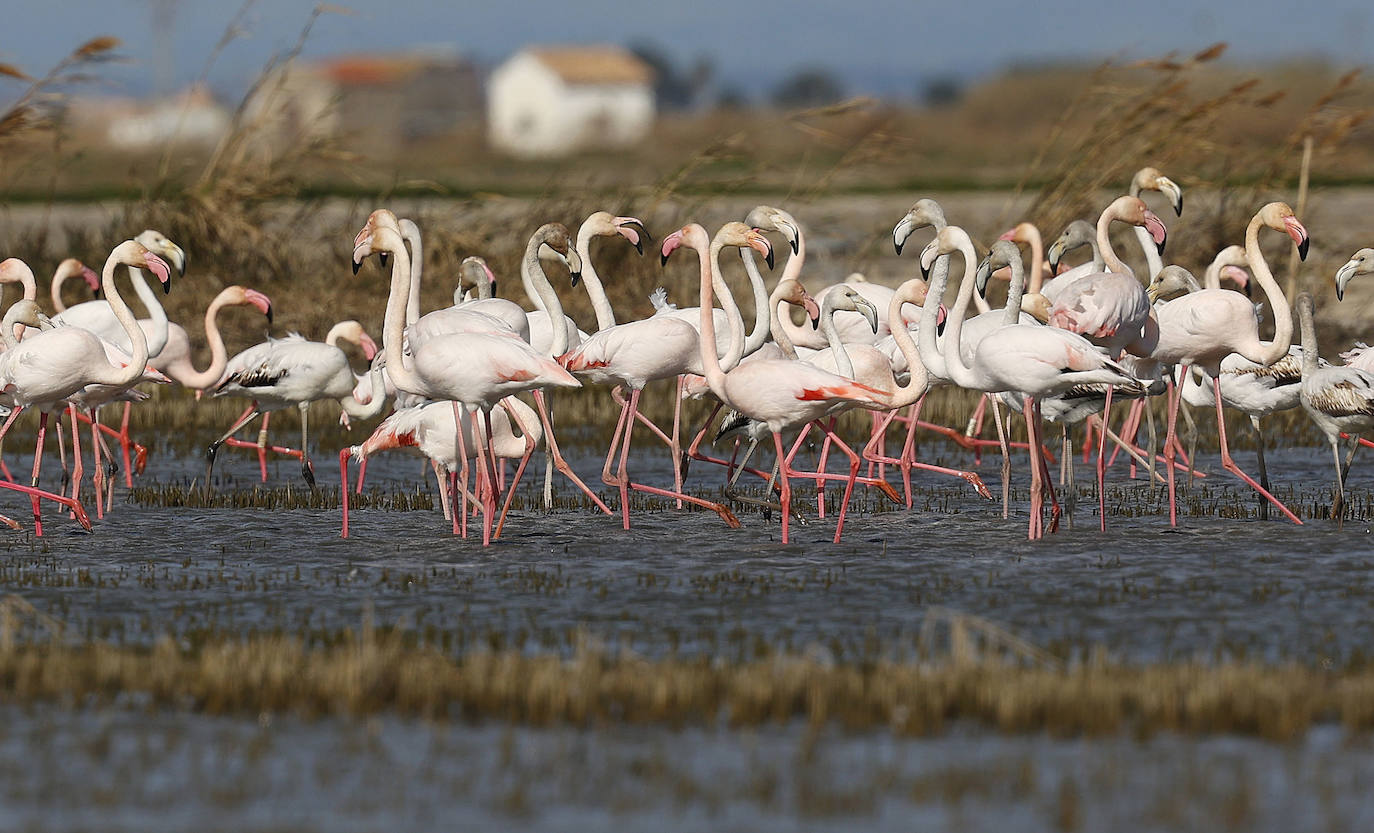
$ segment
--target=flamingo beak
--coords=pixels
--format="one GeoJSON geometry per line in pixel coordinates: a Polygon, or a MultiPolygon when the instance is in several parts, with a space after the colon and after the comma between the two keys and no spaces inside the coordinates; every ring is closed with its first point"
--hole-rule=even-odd
{"type": "Polygon", "coordinates": [[[937,336],[944,333],[948,312],[946,308],[943,304],[940,304],[937,309],[937,336]]]}
{"type": "Polygon", "coordinates": [[[1160,176],[1157,181],[1157,189],[1168,197],[1177,216],[1181,216],[1183,208],[1183,194],[1181,188],[1174,182],[1166,177],[1160,176]]]}
{"type": "Polygon", "coordinates": [[[859,312],[864,315],[870,325],[872,331],[875,335],[879,330],[878,314],[876,306],[868,300],[862,297],[858,297],[854,299],[859,312]]]}
{"type": "Polygon", "coordinates": [[[1249,274],[1243,269],[1237,266],[1231,265],[1226,265],[1221,268],[1220,273],[1220,279],[1230,279],[1239,286],[1248,298],[1251,294],[1251,284],[1249,278],[1249,274]]]}
{"type": "Polygon", "coordinates": [[[643,223],[634,217],[615,217],[616,232],[625,237],[634,246],[638,253],[642,256],[644,250],[641,237],[651,239],[643,223]]]}
{"type": "Polygon", "coordinates": [[[166,254],[171,263],[176,267],[178,276],[183,278],[185,273],[187,264],[187,258],[183,249],[175,244],[171,244],[166,254]]]}
{"type": "Polygon", "coordinates": [[[376,344],[366,332],[360,334],[359,341],[360,346],[364,354],[365,359],[370,362],[379,352],[376,344]]]}
{"type": "Polygon", "coordinates": [[[1152,239],[1156,243],[1158,253],[1162,255],[1164,251],[1167,237],[1167,230],[1161,219],[1148,209],[1144,211],[1144,220],[1143,225],[1149,233],[1152,239]]]}
{"type": "Polygon", "coordinates": [[[1283,218],[1286,231],[1297,245],[1300,259],[1305,261],[1310,245],[1310,238],[1304,226],[1296,217],[1290,216],[1283,218]]]}
{"type": "Polygon", "coordinates": [[[938,238],[929,243],[923,250],[920,259],[920,266],[923,279],[928,281],[931,268],[938,255],[938,238]]]}
{"type": "Polygon", "coordinates": [[[259,309],[266,317],[270,326],[273,321],[273,311],[270,298],[262,292],[250,289],[245,291],[245,299],[251,304],[259,309]]]}
{"type": "MultiPolygon", "coordinates": [[[[992,272],[991,263],[991,255],[982,261],[979,265],[975,277],[975,288],[980,297],[986,297],[986,289],[992,272]]],[[[1008,239],[1004,237],[998,239],[1008,239]]]]}
{"type": "Polygon", "coordinates": [[[164,289],[164,294],[170,292],[170,267],[163,259],[151,252],[146,252],[144,256],[146,267],[157,276],[164,289]]]}
{"type": "Polygon", "coordinates": [[[893,230],[893,241],[896,254],[900,256],[903,250],[905,242],[914,230],[914,222],[909,212],[896,225],[893,230]]]}
{"type": "Polygon", "coordinates": [[[1065,251],[1065,244],[1060,240],[1056,240],[1049,248],[1046,254],[1047,262],[1052,274],[1057,274],[1059,270],[1059,264],[1065,251]]]}
{"type": "Polygon", "coordinates": [[[495,275],[486,263],[482,262],[482,268],[487,277],[492,295],[496,297],[497,291],[497,280],[495,275]]]}
{"type": "Polygon", "coordinates": [[[667,236],[664,240],[661,249],[661,265],[666,265],[670,255],[674,250],[682,245],[683,239],[683,234],[680,229],[667,236]]]}
{"type": "Polygon", "coordinates": [[[360,270],[363,260],[368,256],[372,254],[371,243],[371,236],[359,234],[359,238],[355,239],[355,247],[352,254],[351,261],[352,272],[356,276],[360,270]]]}
{"type": "Polygon", "coordinates": [[[1012,228],[999,236],[998,240],[1013,241],[1015,240],[1017,228],[1012,228]]]}
{"type": "Polygon", "coordinates": [[[748,236],[748,246],[763,255],[770,270],[774,268],[775,262],[773,249],[771,244],[759,229],[752,229],[748,236]]]}
{"type": "Polygon", "coordinates": [[[780,220],[775,223],[776,228],[781,232],[788,242],[791,248],[792,254],[795,255],[799,253],[800,233],[798,228],[793,224],[789,222],[780,220]]]}
{"type": "Polygon", "coordinates": [[[818,328],[821,312],[819,306],[814,299],[808,294],[803,299],[802,304],[805,311],[812,324],[813,330],[818,328]]]}
{"type": "Polygon", "coordinates": [[[1350,280],[1354,278],[1360,265],[1360,261],[1352,259],[1339,268],[1336,273],[1335,280],[1335,287],[1338,300],[1342,302],[1346,286],[1350,280]]]}
{"type": "Polygon", "coordinates": [[[81,267],[81,274],[90,289],[98,296],[101,290],[101,283],[100,276],[91,268],[83,264],[81,267]]]}

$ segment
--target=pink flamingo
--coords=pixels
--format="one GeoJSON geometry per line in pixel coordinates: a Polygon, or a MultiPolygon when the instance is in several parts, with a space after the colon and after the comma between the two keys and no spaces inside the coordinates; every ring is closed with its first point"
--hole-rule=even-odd
{"type": "MultiPolygon", "coordinates": [[[[1295,523],[1302,524],[1296,515],[1240,468],[1231,457],[1226,437],[1220,381],[1220,362],[1232,352],[1265,367],[1286,356],[1292,339],[1292,315],[1286,299],[1270,272],[1259,246],[1258,234],[1262,226],[1287,233],[1297,245],[1300,257],[1306,257],[1310,237],[1287,204],[1273,201],[1260,209],[1246,228],[1245,249],[1251,274],[1264,290],[1275,315],[1275,338],[1269,343],[1259,339],[1259,320],[1254,307],[1244,295],[1229,290],[1209,289],[1191,293],[1157,308],[1158,329],[1151,354],[1158,362],[1180,365],[1180,373],[1186,376],[1189,366],[1200,365],[1212,378],[1223,466],[1257,491],[1295,523]]],[[[1165,459],[1168,472],[1171,526],[1176,524],[1176,423],[1181,393],[1170,383],[1165,459]]]]}
{"type": "MultiPolygon", "coordinates": [[[[743,363],[726,372],[716,354],[713,309],[714,293],[720,292],[723,302],[732,305],[725,282],[715,273],[711,248],[715,248],[704,228],[694,222],[666,237],[661,251],[665,258],[682,245],[698,252],[701,277],[700,305],[701,315],[699,351],[703,373],[713,393],[726,404],[749,417],[765,424],[773,436],[780,469],[782,541],[788,541],[791,506],[791,479],[800,475],[791,468],[791,459],[799,445],[789,454],[783,447],[782,432],[813,423],[840,403],[848,402],[880,408],[886,394],[802,362],[765,360],[743,363]]],[[[850,496],[861,463],[857,453],[851,459],[848,483],[843,497],[834,540],[839,542],[850,496]]],[[[756,230],[749,231],[747,244],[760,251],[772,253],[766,239],[756,230]]],[[[742,340],[742,323],[730,314],[731,341],[742,340]]],[[[829,429],[822,425],[821,430],[835,439],[829,429]]]]}
{"type": "Polygon", "coordinates": [[[55,312],[60,313],[68,309],[62,298],[61,289],[68,279],[81,276],[92,293],[98,293],[100,286],[100,279],[98,274],[76,258],[67,258],[60,262],[54,272],[50,286],[50,296],[55,312]]]}
{"type": "MultiPolygon", "coordinates": [[[[533,391],[547,441],[556,466],[587,493],[591,494],[562,459],[551,431],[541,389],[548,387],[581,387],[580,383],[557,363],[533,350],[529,344],[512,336],[465,332],[436,334],[411,345],[411,362],[406,361],[402,351],[404,314],[409,292],[409,258],[400,236],[378,211],[373,213],[355,242],[354,264],[376,251],[388,253],[395,259],[384,327],[384,350],[389,371],[398,390],[433,399],[449,400],[455,413],[455,426],[462,424],[460,410],[482,411],[487,450],[477,453],[478,494],[482,497],[484,546],[490,543],[495,515],[495,459],[489,460],[492,435],[490,411],[507,396],[522,391],[533,391]]],[[[458,437],[460,469],[466,486],[467,458],[461,433],[458,437]]],[[[466,524],[466,509],[453,513],[466,524]]],[[[522,473],[518,470],[510,488],[515,489],[522,473]]],[[[610,512],[594,495],[599,509],[610,512]]]]}
{"type": "MultiPolygon", "coordinates": [[[[1126,369],[1105,356],[1083,337],[1054,327],[1012,323],[992,331],[976,344],[973,361],[966,364],[959,350],[946,348],[943,358],[947,372],[961,387],[986,392],[1015,391],[1022,396],[1027,423],[1032,470],[1031,509],[1028,537],[1033,540],[1043,537],[1042,491],[1049,494],[1054,509],[1050,531],[1057,525],[1058,507],[1040,449],[1043,443],[1040,427],[1040,399],[1085,383],[1128,384],[1135,382],[1126,369]]],[[[949,345],[961,345],[963,320],[975,289],[975,264],[972,243],[966,232],[956,226],[948,226],[922,251],[921,266],[926,273],[939,255],[960,252],[966,263],[957,301],[947,324],[946,339],[949,345]]],[[[1014,243],[998,240],[990,257],[989,269],[1007,265],[1020,258],[1014,243]]],[[[929,318],[932,299],[943,295],[945,277],[932,279],[924,317],[929,318]]],[[[929,338],[929,353],[939,353],[933,333],[928,336],[923,326],[920,334],[923,347],[929,338]]]]}
{"type": "MultiPolygon", "coordinates": [[[[102,273],[102,288],[110,305],[131,341],[133,349],[129,362],[119,365],[110,363],[105,343],[99,336],[79,327],[67,326],[35,333],[0,353],[0,387],[13,403],[13,408],[0,431],[0,439],[6,434],[19,414],[29,406],[51,409],[87,386],[94,384],[128,388],[144,375],[148,351],[146,337],[115,286],[114,271],[119,264],[150,269],[166,287],[170,280],[170,270],[166,262],[132,239],[116,246],[107,260],[102,273]]],[[[41,415],[33,469],[33,482],[37,484],[48,417],[45,411],[41,415]]],[[[32,495],[36,534],[41,534],[41,519],[38,509],[39,496],[51,498],[49,493],[38,494],[35,489],[32,495]]],[[[76,500],[61,499],[81,519],[85,514],[76,500]]],[[[0,336],[13,337],[7,326],[0,336]]]]}

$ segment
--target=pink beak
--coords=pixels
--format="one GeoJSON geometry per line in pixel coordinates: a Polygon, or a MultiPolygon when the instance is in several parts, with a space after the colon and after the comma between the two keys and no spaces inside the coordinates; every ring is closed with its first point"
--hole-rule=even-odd
{"type": "Polygon", "coordinates": [[[803,300],[803,307],[808,317],[811,321],[814,327],[818,325],[821,313],[818,305],[812,296],[806,295],[803,300]]]}
{"type": "Polygon", "coordinates": [[[682,244],[682,233],[680,229],[665,237],[661,249],[661,259],[664,264],[672,252],[682,244]]]}
{"type": "Polygon", "coordinates": [[[101,287],[101,280],[99,275],[89,267],[83,264],[81,267],[81,273],[91,291],[99,291],[101,287]]]}
{"type": "Polygon", "coordinates": [[[362,349],[366,360],[370,361],[374,358],[378,351],[378,347],[368,334],[362,333],[359,340],[361,348],[362,349]]]}
{"type": "Polygon", "coordinates": [[[1310,243],[1309,236],[1305,228],[1299,220],[1295,217],[1290,216],[1283,219],[1286,231],[1296,244],[1298,248],[1300,259],[1305,260],[1310,243]]]}
{"type": "Polygon", "coordinates": [[[1144,213],[1144,226],[1159,249],[1162,254],[1165,243],[1167,234],[1167,230],[1164,224],[1157,215],[1147,209],[1144,213]]]}
{"type": "Polygon", "coordinates": [[[272,308],[270,298],[263,293],[256,290],[245,289],[245,300],[257,308],[267,317],[270,323],[272,317],[272,308]]]}
{"type": "Polygon", "coordinates": [[[168,265],[165,261],[155,254],[148,252],[145,255],[145,264],[147,268],[157,276],[161,284],[166,288],[170,282],[170,270],[168,265]]]}
{"type": "Polygon", "coordinates": [[[1012,241],[1014,238],[1016,233],[1016,229],[1014,228],[1003,233],[998,239],[1001,240],[1012,241]]]}

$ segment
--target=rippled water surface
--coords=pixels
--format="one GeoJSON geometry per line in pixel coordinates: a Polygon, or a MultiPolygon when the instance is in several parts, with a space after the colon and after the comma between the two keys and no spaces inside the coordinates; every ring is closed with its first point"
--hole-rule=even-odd
{"type": "MultiPolygon", "coordinates": [[[[633,530],[584,510],[518,511],[494,547],[453,537],[438,510],[358,510],[350,540],[340,540],[336,510],[191,509],[121,502],[90,536],[50,512],[46,539],[11,533],[0,556],[0,584],[66,624],[71,637],[148,645],[160,638],[280,632],[315,640],[367,622],[398,627],[451,650],[488,645],[565,653],[586,636],[643,653],[750,658],[785,648],[844,660],[913,654],[923,620],[934,606],[978,614],[1068,658],[1103,649],[1124,661],[1239,658],[1327,665],[1361,661],[1374,643],[1373,543],[1368,522],[1257,520],[1254,503],[1223,472],[1191,488],[1177,530],[1159,512],[1160,491],[1124,480],[1124,468],[1113,474],[1107,533],[1098,532],[1094,498],[1083,492],[1075,525],[1036,543],[1025,542],[1024,483],[1016,479],[1011,520],[956,481],[919,478],[915,512],[893,511],[865,494],[836,547],[830,520],[796,527],[793,543],[779,544],[776,520],[742,509],[743,529],[729,531],[713,514],[660,507],[635,514],[633,530]]],[[[907,740],[783,726],[756,732],[616,728],[589,730],[432,725],[403,720],[240,720],[116,709],[10,708],[0,724],[1,802],[11,827],[135,829],[589,829],[832,829],[841,817],[871,829],[1369,829],[1374,820],[1360,786],[1374,777],[1374,753],[1367,740],[1322,727],[1296,743],[1211,738],[1073,740],[995,735],[968,727],[936,740],[907,740]]],[[[1269,455],[1275,488],[1308,518],[1329,504],[1327,457],[1314,449],[1294,449],[1269,455]]],[[[398,456],[375,461],[368,488],[426,493],[416,458],[398,456]]],[[[200,460],[159,456],[144,477],[148,483],[181,484],[200,474],[200,460]]],[[[222,464],[226,489],[252,489],[256,465],[241,455],[222,464]]],[[[653,483],[668,481],[667,461],[647,454],[636,466],[653,483]]],[[[715,493],[720,474],[698,465],[691,480],[700,493],[715,493]]],[[[1350,485],[1358,513],[1370,500],[1358,463],[1350,485]]],[[[298,483],[294,464],[273,464],[273,484],[298,483]]],[[[338,481],[333,461],[316,462],[325,489],[338,481]]],[[[996,493],[998,468],[988,459],[980,470],[996,493]]],[[[595,481],[596,461],[581,455],[576,465],[595,481]]]]}

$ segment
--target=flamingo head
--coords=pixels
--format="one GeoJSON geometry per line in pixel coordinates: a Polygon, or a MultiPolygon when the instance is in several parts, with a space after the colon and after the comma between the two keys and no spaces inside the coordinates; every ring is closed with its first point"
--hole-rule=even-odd
{"type": "Polygon", "coordinates": [[[1163,268],[1151,281],[1147,289],[1147,296],[1152,304],[1168,298],[1181,292],[1192,292],[1197,291],[1201,288],[1194,276],[1187,270],[1180,266],[1172,264],[1163,268]]]}
{"type": "Polygon", "coordinates": [[[1021,305],[1021,310],[1030,315],[1042,324],[1048,324],[1051,303],[1042,293],[1027,293],[1022,296],[1021,305]]]}
{"type": "Polygon", "coordinates": [[[377,345],[371,337],[365,332],[360,331],[358,342],[366,360],[370,362],[379,352],[377,345]]]}
{"type": "Polygon", "coordinates": [[[746,235],[746,239],[748,247],[757,251],[763,255],[770,270],[775,266],[774,252],[771,244],[758,228],[751,228],[746,235]]]}
{"type": "Polygon", "coordinates": [[[1004,268],[1009,268],[1011,272],[1010,279],[1021,265],[1021,256],[1018,248],[1011,238],[1004,237],[995,242],[988,255],[979,266],[975,276],[975,288],[981,296],[985,296],[988,282],[993,275],[1004,268]]]}
{"type": "Polygon", "coordinates": [[[1297,246],[1300,258],[1305,260],[1309,247],[1310,241],[1308,233],[1289,205],[1282,202],[1271,202],[1263,207],[1256,217],[1265,225],[1272,229],[1287,233],[1297,246]]]}
{"type": "Polygon", "coordinates": [[[757,228],[775,230],[782,233],[795,255],[799,252],[801,236],[799,226],[794,218],[788,212],[766,205],[759,205],[749,212],[744,221],[747,225],[757,228]]]}
{"type": "MultiPolygon", "coordinates": [[[[158,255],[176,267],[178,276],[184,276],[187,260],[184,250],[160,232],[150,229],[146,229],[133,239],[138,242],[151,252],[158,255]]],[[[164,282],[164,290],[169,290],[169,284],[164,282]]]]}
{"type": "Polygon", "coordinates": [[[1221,267],[1219,275],[1222,280],[1228,279],[1235,283],[1247,297],[1252,296],[1252,285],[1249,272],[1240,266],[1228,264],[1221,267]]]}
{"type": "Polygon", "coordinates": [[[565,226],[560,223],[548,223],[538,229],[532,238],[532,242],[537,241],[540,246],[548,247],[569,269],[572,286],[577,286],[581,279],[582,263],[580,255],[571,244],[569,232],[565,226]]]}
{"type": "Polygon", "coordinates": [[[171,274],[171,270],[167,262],[156,254],[145,249],[143,253],[144,266],[157,277],[164,289],[164,293],[170,292],[171,274]]]}
{"type": "Polygon", "coordinates": [[[473,287],[477,289],[477,297],[482,298],[490,298],[496,294],[497,279],[483,257],[475,256],[467,256],[460,264],[459,270],[461,288],[473,287]]]}
{"type": "Polygon", "coordinates": [[[752,249],[763,255],[769,268],[773,268],[775,263],[772,245],[760,229],[741,222],[732,221],[724,224],[716,234],[711,244],[713,248],[727,246],[752,249]]]}
{"type": "Polygon", "coordinates": [[[879,329],[877,308],[874,304],[864,297],[856,290],[846,284],[842,284],[825,294],[824,311],[848,311],[857,312],[863,315],[870,325],[872,332],[877,333],[879,329]]]}
{"type": "Polygon", "coordinates": [[[631,243],[639,254],[643,255],[643,239],[653,240],[642,221],[636,218],[627,216],[619,217],[613,217],[613,233],[621,235],[631,243]]]}
{"type": "Polygon", "coordinates": [[[1092,243],[1095,239],[1096,233],[1092,224],[1080,219],[1070,223],[1056,240],[1049,247],[1046,254],[1048,264],[1052,273],[1057,274],[1061,271],[1060,267],[1063,256],[1070,251],[1092,243]]]}
{"type": "Polygon", "coordinates": [[[960,250],[961,243],[967,243],[971,246],[967,233],[957,226],[947,226],[940,230],[927,246],[923,249],[920,259],[920,264],[923,278],[928,280],[930,271],[936,259],[941,256],[947,255],[960,250]]]}
{"type": "Polygon", "coordinates": [[[1156,168],[1148,166],[1137,171],[1132,180],[1132,193],[1138,193],[1144,190],[1151,190],[1166,194],[1177,216],[1181,216],[1183,205],[1183,195],[1180,186],[1172,180],[1165,176],[1156,168]]]}
{"type": "Polygon", "coordinates": [[[18,258],[11,257],[0,262],[0,283],[23,283],[32,284],[34,279],[32,271],[28,265],[18,258]]]}
{"type": "Polygon", "coordinates": [[[1345,289],[1350,280],[1360,274],[1374,274],[1374,248],[1363,248],[1358,251],[1343,265],[1337,270],[1335,278],[1337,300],[1343,300],[1345,289]]]}
{"type": "Polygon", "coordinates": [[[241,299],[239,304],[253,306],[263,313],[270,325],[273,320],[273,311],[271,299],[262,292],[252,289],[240,287],[241,291],[241,299]]]}
{"type": "Polygon", "coordinates": [[[935,201],[930,199],[920,199],[896,225],[893,230],[893,239],[895,252],[900,255],[907,239],[915,230],[930,226],[942,229],[946,224],[943,208],[935,201]]]}
{"type": "Polygon", "coordinates": [[[818,326],[820,317],[820,309],[817,303],[800,282],[794,279],[788,278],[780,281],[775,291],[775,296],[779,301],[803,308],[814,329],[818,326]]]}
{"type": "MultiPolygon", "coordinates": [[[[363,227],[354,238],[354,255],[352,266],[354,274],[358,272],[362,262],[362,258],[372,253],[370,247],[371,239],[379,229],[387,229],[396,233],[399,238],[404,235],[399,221],[393,212],[388,209],[383,208],[374,210],[369,216],[363,227]],[[359,249],[364,249],[363,253],[359,255],[359,249]]],[[[378,253],[380,262],[383,268],[387,267],[388,252],[383,251],[378,253]]]]}

